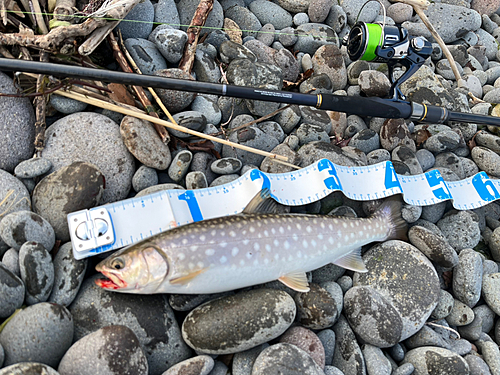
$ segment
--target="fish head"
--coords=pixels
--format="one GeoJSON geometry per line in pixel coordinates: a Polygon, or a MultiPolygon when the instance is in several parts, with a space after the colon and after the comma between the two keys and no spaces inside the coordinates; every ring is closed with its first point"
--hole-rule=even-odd
{"type": "Polygon", "coordinates": [[[102,273],[105,278],[100,278],[95,281],[97,285],[106,290],[129,293],[134,293],[147,294],[154,293],[157,288],[165,279],[169,271],[169,262],[167,257],[161,249],[152,243],[145,242],[130,246],[111,255],[96,266],[96,270],[102,273]]]}

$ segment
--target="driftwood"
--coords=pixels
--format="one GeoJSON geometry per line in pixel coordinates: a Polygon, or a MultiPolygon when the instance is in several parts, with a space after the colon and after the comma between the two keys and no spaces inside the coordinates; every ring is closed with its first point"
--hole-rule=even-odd
{"type": "Polygon", "coordinates": [[[54,18],[61,21],[69,21],[73,19],[73,15],[76,8],[75,9],[76,1],[74,0],[56,0],[56,2],[54,10],[54,18]]]}
{"type": "Polygon", "coordinates": [[[201,0],[192,19],[191,23],[187,31],[188,37],[185,47],[184,53],[182,58],[179,64],[178,68],[185,72],[190,73],[192,69],[195,57],[196,50],[199,36],[201,29],[204,25],[208,16],[211,11],[213,7],[213,0],[201,0]]]}
{"type": "MultiPolygon", "coordinates": [[[[51,52],[56,52],[66,39],[80,37],[89,35],[95,30],[101,27],[105,27],[110,22],[104,18],[89,18],[82,23],[77,25],[73,25],[57,27],[45,35],[35,35],[32,30],[25,30],[18,33],[6,34],[0,33],[0,44],[5,45],[16,45],[43,50],[51,52]]],[[[106,13],[106,18],[119,19],[123,19],[140,0],[115,0],[110,3],[110,8],[106,13]]]]}
{"type": "MultiPolygon", "coordinates": [[[[108,37],[108,40],[113,50],[114,55],[116,60],[124,72],[134,73],[133,72],[121,50],[113,34],[111,32],[108,37]]],[[[157,118],[159,118],[152,105],[145,93],[143,88],[139,86],[132,86],[132,87],[148,115],[157,118]]],[[[170,139],[169,135],[166,128],[154,123],[154,127],[160,138],[163,142],[168,143],[170,139]]]]}
{"type": "MultiPolygon", "coordinates": [[[[35,140],[34,142],[36,153],[40,155],[45,145],[45,136],[46,124],[45,120],[46,114],[46,95],[35,97],[34,102],[36,118],[35,125],[35,140]]],[[[36,88],[38,93],[43,93],[47,79],[45,75],[39,74],[37,80],[36,88]]],[[[40,61],[45,62],[49,62],[49,57],[47,52],[41,50],[40,57],[40,61]]]]}

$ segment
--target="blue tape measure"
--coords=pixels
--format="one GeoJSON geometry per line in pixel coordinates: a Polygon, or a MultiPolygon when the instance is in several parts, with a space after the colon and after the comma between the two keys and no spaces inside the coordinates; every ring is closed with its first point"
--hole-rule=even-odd
{"type": "Polygon", "coordinates": [[[368,166],[352,167],[338,166],[325,158],[305,168],[283,174],[267,174],[257,169],[251,170],[236,180],[219,186],[193,190],[167,190],[144,196],[125,200],[69,214],[67,218],[75,258],[80,259],[133,244],[144,239],[175,227],[193,222],[240,213],[257,193],[264,188],[269,188],[274,198],[280,203],[291,206],[303,205],[317,201],[336,191],[341,191],[350,199],[361,201],[378,199],[401,193],[405,202],[411,205],[424,206],[434,204],[453,199],[453,206],[459,210],[475,209],[500,198],[500,180],[491,179],[483,171],[471,177],[457,182],[446,182],[437,169],[419,175],[409,176],[398,175],[390,161],[368,166]]]}

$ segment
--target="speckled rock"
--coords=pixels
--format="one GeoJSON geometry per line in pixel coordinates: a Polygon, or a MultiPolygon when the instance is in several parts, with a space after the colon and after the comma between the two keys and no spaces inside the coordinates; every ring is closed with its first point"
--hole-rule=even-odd
{"type": "Polygon", "coordinates": [[[76,260],[73,255],[71,241],[61,246],[53,260],[54,268],[54,281],[52,291],[49,297],[48,301],[64,306],[69,306],[76,296],[83,281],[87,267],[88,259],[76,260]]]}
{"type": "Polygon", "coordinates": [[[389,151],[391,151],[399,145],[403,145],[408,147],[415,152],[415,146],[414,142],[411,137],[411,134],[404,120],[400,119],[389,119],[385,120],[380,131],[380,141],[383,148],[389,151]]]}
{"type": "Polygon", "coordinates": [[[98,275],[85,280],[76,298],[70,306],[70,310],[73,316],[75,324],[75,331],[74,340],[76,341],[89,334],[109,325],[125,325],[132,330],[139,340],[148,360],[149,373],[153,375],[159,375],[175,364],[190,357],[190,350],[182,340],[179,327],[165,295],[138,295],[106,292],[95,284],[98,275]]]}
{"type": "Polygon", "coordinates": [[[134,174],[132,181],[132,186],[135,192],[139,192],[147,188],[157,185],[159,180],[157,171],[153,168],[148,167],[144,165],[141,165],[134,174]]]}
{"type": "MultiPolygon", "coordinates": [[[[4,170],[0,169],[0,201],[4,202],[3,205],[5,211],[2,210],[3,216],[0,220],[1,221],[4,216],[12,212],[27,210],[31,210],[31,204],[30,193],[21,181],[4,170]]],[[[3,254],[2,250],[4,251],[8,249],[7,245],[0,241],[0,254],[3,254]]]]}
{"type": "MultiPolygon", "coordinates": [[[[195,93],[192,93],[183,91],[179,91],[164,89],[156,89],[159,96],[168,110],[174,113],[178,112],[188,107],[195,98],[195,93]]],[[[154,71],[154,75],[169,78],[184,79],[194,81],[194,78],[189,74],[179,69],[175,68],[171,68],[169,69],[162,69],[154,71]]]]}
{"type": "Polygon", "coordinates": [[[25,287],[20,277],[19,277],[14,274],[2,263],[0,263],[0,318],[6,318],[13,314],[15,310],[22,306],[25,296],[25,287]]]}
{"type": "Polygon", "coordinates": [[[349,324],[344,316],[340,315],[338,323],[333,328],[336,339],[336,344],[332,364],[334,366],[341,370],[345,374],[364,374],[365,367],[365,363],[361,348],[360,348],[355,335],[349,324]]]}
{"type": "Polygon", "coordinates": [[[41,157],[36,157],[38,158],[33,158],[23,161],[16,166],[14,170],[14,174],[19,178],[32,178],[40,176],[44,174],[49,171],[52,167],[52,163],[48,159],[41,157]]]}
{"type": "MultiPolygon", "coordinates": [[[[203,35],[215,29],[220,29],[223,25],[223,21],[224,17],[223,13],[223,9],[218,0],[214,0],[213,7],[205,22],[204,26],[208,28],[200,30],[200,35],[203,35]]],[[[199,3],[197,0],[182,0],[177,3],[177,9],[179,13],[180,22],[182,30],[187,31],[187,26],[185,25],[189,25],[194,15],[199,3]]]]}
{"type": "Polygon", "coordinates": [[[169,166],[172,159],[168,145],[162,142],[151,123],[131,116],[125,116],[120,125],[120,132],[124,143],[127,148],[140,162],[149,167],[164,171],[169,166]]]}
{"type": "Polygon", "coordinates": [[[143,74],[152,75],[156,70],[167,69],[167,63],[162,55],[154,43],[144,38],[127,38],[124,43],[130,54],[143,74]]]}
{"type": "Polygon", "coordinates": [[[192,153],[188,150],[183,150],[176,155],[173,160],[168,170],[168,174],[171,179],[176,182],[180,182],[184,178],[187,173],[193,157],[192,153]]]}
{"type": "Polygon", "coordinates": [[[340,50],[336,45],[328,44],[319,47],[317,50],[313,51],[312,62],[315,74],[319,74],[324,73],[329,77],[332,83],[332,91],[344,89],[347,83],[347,77],[345,63],[340,50]]]}
{"type": "Polygon", "coordinates": [[[24,243],[28,241],[36,241],[43,245],[45,249],[51,251],[55,243],[55,233],[49,222],[39,215],[30,211],[18,211],[7,215],[6,215],[0,223],[0,237],[6,244],[18,251],[24,243]]]}
{"type": "Polygon", "coordinates": [[[251,375],[253,365],[256,359],[261,352],[270,346],[266,343],[253,348],[242,352],[235,353],[233,357],[232,370],[232,375],[251,375]]]}
{"type": "Polygon", "coordinates": [[[5,357],[4,366],[8,366],[20,362],[38,362],[46,364],[55,368],[60,360],[71,345],[73,337],[74,328],[72,316],[65,307],[55,304],[43,302],[26,308],[15,315],[6,325],[0,334],[0,343],[3,347],[5,352],[5,357]]]}
{"type": "MultiPolygon", "coordinates": [[[[232,133],[229,137],[230,141],[259,149],[268,152],[275,148],[280,143],[277,139],[268,135],[258,128],[253,126],[249,126],[232,133]]],[[[230,148],[232,147],[225,145],[223,145],[222,155],[224,158],[231,157],[236,157],[244,164],[260,165],[265,157],[261,155],[254,154],[243,150],[230,148]]]]}
{"type": "Polygon", "coordinates": [[[73,344],[65,354],[60,363],[57,371],[62,375],[133,375],[148,375],[148,365],[146,357],[141,347],[138,339],[132,330],[123,325],[110,325],[102,328],[85,336],[73,344]]]}
{"type": "Polygon", "coordinates": [[[33,362],[22,362],[24,363],[19,363],[9,366],[0,369],[0,375],[27,375],[25,374],[34,375],[61,375],[55,370],[49,366],[41,363],[33,362]]]}
{"type": "Polygon", "coordinates": [[[20,277],[19,258],[18,250],[17,252],[15,249],[11,248],[12,249],[7,250],[3,256],[1,260],[1,263],[11,272],[18,277],[20,277]]]}
{"type": "Polygon", "coordinates": [[[292,26],[292,16],[287,11],[277,4],[263,0],[255,0],[248,5],[248,9],[257,17],[262,25],[268,24],[272,24],[275,28],[275,29],[280,30],[292,26]]]}
{"type": "Polygon", "coordinates": [[[306,293],[299,293],[294,297],[297,307],[297,321],[304,327],[317,330],[331,327],[337,320],[339,313],[337,310],[335,300],[329,292],[315,283],[310,283],[310,291],[306,293]]]}
{"type": "Polygon", "coordinates": [[[280,338],[280,343],[286,343],[294,345],[308,353],[318,365],[319,367],[324,368],[325,366],[325,351],[323,347],[322,343],[316,334],[310,330],[299,326],[295,326],[287,330],[280,338]]]}
{"type": "Polygon", "coordinates": [[[459,256],[459,261],[453,272],[453,291],[456,298],[470,307],[474,307],[480,299],[483,273],[483,266],[481,257],[479,253],[471,249],[464,249],[459,256]]]}
{"type": "Polygon", "coordinates": [[[280,343],[270,346],[262,351],[257,358],[252,369],[251,375],[264,375],[274,373],[278,374],[281,373],[289,375],[323,375],[323,371],[306,352],[294,345],[284,343],[280,343]]]}
{"type": "MultiPolygon", "coordinates": [[[[437,305],[438,301],[440,286],[437,273],[430,261],[416,248],[409,244],[398,240],[391,240],[371,248],[363,257],[368,273],[355,273],[353,280],[354,287],[359,286],[364,286],[372,288],[386,300],[386,305],[391,305],[401,317],[402,327],[399,333],[400,337],[399,341],[404,340],[419,330],[437,305]],[[380,262],[381,258],[385,262],[380,262]]],[[[367,292],[364,315],[371,316],[373,321],[383,323],[385,318],[376,311],[370,307],[371,301],[367,292]]],[[[357,333],[362,329],[370,330],[370,325],[359,325],[352,327],[357,333]]],[[[355,310],[351,314],[345,313],[351,317],[355,310]]]]}
{"type": "Polygon", "coordinates": [[[223,174],[221,175],[236,173],[241,169],[242,165],[241,161],[239,159],[233,158],[222,158],[212,163],[210,167],[213,172],[219,174],[223,174]]]}
{"type": "Polygon", "coordinates": [[[456,252],[448,243],[444,238],[423,227],[417,225],[410,228],[408,235],[410,242],[426,255],[429,259],[443,267],[448,268],[454,268],[458,263],[459,259],[456,252]]]}
{"type": "MultiPolygon", "coordinates": [[[[44,151],[44,157],[50,160],[54,166],[53,170],[57,171],[77,161],[82,161],[94,164],[102,173],[106,181],[106,186],[101,199],[100,204],[117,201],[126,198],[131,186],[131,180],[135,169],[133,157],[122,142],[118,125],[106,116],[97,113],[87,112],[80,112],[65,117],[57,121],[47,128],[45,135],[46,143],[44,151]],[[101,150],[106,150],[105,154],[101,150]]],[[[41,214],[54,228],[58,236],[58,232],[55,226],[47,216],[41,214]]]]}
{"type": "Polygon", "coordinates": [[[450,325],[457,326],[464,326],[468,325],[472,323],[474,319],[474,313],[472,309],[460,301],[456,299],[454,301],[453,307],[450,313],[446,318],[446,320],[450,325]]]}
{"type": "Polygon", "coordinates": [[[448,292],[442,289],[441,288],[440,293],[438,300],[438,303],[431,315],[432,319],[439,320],[444,318],[450,314],[453,308],[454,303],[454,299],[452,295],[448,292]]]}
{"type": "Polygon", "coordinates": [[[482,294],[488,306],[498,315],[500,315],[500,273],[495,273],[493,274],[484,275],[483,279],[482,288],[482,294]]]}
{"type": "Polygon", "coordinates": [[[472,158],[476,164],[480,169],[484,171],[488,174],[494,177],[500,177],[500,156],[492,150],[479,146],[477,146],[472,149],[471,154],[472,158]]]}
{"type": "Polygon", "coordinates": [[[211,356],[205,355],[201,355],[188,359],[177,364],[172,367],[161,375],[205,375],[212,374],[212,370],[214,367],[214,361],[211,356]]]}
{"type": "MultiPolygon", "coordinates": [[[[92,164],[84,162],[75,162],[60,169],[46,177],[37,184],[32,196],[33,210],[49,222],[53,229],[57,238],[63,241],[69,241],[70,237],[67,221],[67,216],[69,213],[94,207],[103,202],[101,200],[104,194],[105,177],[98,167],[92,164]]],[[[106,187],[109,181],[106,178],[106,187]]]]}
{"type": "Polygon", "coordinates": [[[458,211],[458,212],[450,214],[437,222],[437,225],[441,230],[450,245],[459,253],[462,249],[473,248],[480,242],[480,230],[478,224],[468,212],[464,211],[458,211]]]}
{"type": "MultiPolygon", "coordinates": [[[[35,121],[35,116],[33,108],[29,99],[25,97],[9,97],[3,96],[0,100],[0,168],[11,173],[17,164],[22,161],[28,159],[33,155],[34,147],[35,129],[34,125],[35,121]]],[[[0,75],[0,92],[7,94],[17,94],[18,90],[14,85],[12,79],[7,75],[2,72],[0,75]]]]}
{"type": "Polygon", "coordinates": [[[185,342],[193,348],[203,353],[216,354],[234,353],[249,349],[279,336],[290,326],[295,318],[296,310],[294,301],[286,292],[269,289],[255,289],[207,302],[191,311],[186,318],[182,326],[182,334],[185,342]]]}
{"type": "Polygon", "coordinates": [[[207,179],[204,173],[200,171],[191,171],[193,172],[188,172],[185,177],[186,188],[189,189],[195,189],[204,188],[208,187],[208,184],[207,179]]]}
{"type": "Polygon", "coordinates": [[[170,25],[160,25],[149,35],[148,39],[152,42],[156,44],[156,46],[167,62],[174,64],[178,63],[182,57],[185,44],[188,38],[187,34],[183,31],[171,28],[170,25]]]}
{"type": "Polygon", "coordinates": [[[469,374],[469,367],[466,361],[459,355],[447,349],[428,346],[430,347],[422,347],[411,350],[406,354],[403,364],[410,363],[416,368],[414,374],[434,374],[441,373],[461,375],[465,375],[469,374]]]}

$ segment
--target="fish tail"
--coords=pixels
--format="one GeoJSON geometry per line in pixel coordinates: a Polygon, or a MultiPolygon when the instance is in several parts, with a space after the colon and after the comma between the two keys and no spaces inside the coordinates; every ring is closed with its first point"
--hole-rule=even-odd
{"type": "Polygon", "coordinates": [[[389,229],[385,240],[397,239],[407,241],[407,233],[408,227],[406,222],[403,218],[401,214],[401,210],[402,206],[400,199],[395,197],[392,197],[385,200],[382,204],[372,216],[374,218],[382,219],[384,222],[388,223],[389,229]]]}

